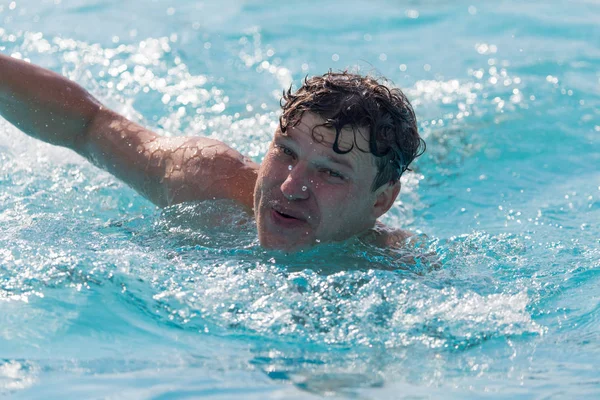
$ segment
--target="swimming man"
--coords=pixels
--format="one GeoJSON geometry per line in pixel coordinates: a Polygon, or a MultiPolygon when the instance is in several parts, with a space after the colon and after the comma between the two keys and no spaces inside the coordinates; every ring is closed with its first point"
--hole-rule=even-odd
{"type": "Polygon", "coordinates": [[[424,141],[419,137],[414,110],[400,89],[390,89],[371,78],[349,73],[330,73],[305,80],[301,88],[293,94],[289,89],[282,98],[283,111],[272,142],[260,166],[224,143],[204,137],[162,137],[106,108],[76,83],[43,68],[0,54],[0,115],[27,134],[49,143],[69,148],[125,182],[159,207],[183,202],[219,199],[230,199],[254,211],[261,247],[295,252],[321,242],[341,241],[357,235],[378,245],[393,245],[411,235],[407,231],[383,229],[376,220],[391,208],[400,190],[400,176],[424,149],[424,141]]]}

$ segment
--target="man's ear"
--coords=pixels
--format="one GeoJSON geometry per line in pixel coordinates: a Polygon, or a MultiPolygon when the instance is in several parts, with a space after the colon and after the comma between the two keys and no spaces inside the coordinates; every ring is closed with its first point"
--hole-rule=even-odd
{"type": "Polygon", "coordinates": [[[376,194],[376,199],[375,203],[373,207],[373,215],[375,219],[386,213],[393,205],[400,191],[401,185],[399,180],[395,182],[390,182],[377,189],[376,194]]]}

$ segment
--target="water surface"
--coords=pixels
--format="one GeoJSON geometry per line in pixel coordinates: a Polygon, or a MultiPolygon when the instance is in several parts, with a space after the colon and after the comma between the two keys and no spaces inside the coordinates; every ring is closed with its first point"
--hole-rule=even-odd
{"type": "Polygon", "coordinates": [[[401,196],[383,222],[423,234],[417,254],[437,253],[437,268],[425,261],[408,266],[398,253],[374,250],[354,241],[289,256],[259,248],[252,219],[229,202],[186,204],[160,210],[115,179],[69,151],[34,141],[0,119],[0,393],[17,398],[321,398],[499,398],[596,397],[600,392],[600,274],[600,46],[600,7],[594,2],[411,2],[404,5],[389,1],[285,4],[272,1],[162,1],[131,2],[75,0],[0,1],[0,51],[48,67],[78,82],[107,105],[159,133],[173,136],[204,135],[220,139],[260,162],[277,123],[281,91],[309,75],[347,68],[385,76],[404,90],[414,105],[428,150],[404,178],[401,196]]]}

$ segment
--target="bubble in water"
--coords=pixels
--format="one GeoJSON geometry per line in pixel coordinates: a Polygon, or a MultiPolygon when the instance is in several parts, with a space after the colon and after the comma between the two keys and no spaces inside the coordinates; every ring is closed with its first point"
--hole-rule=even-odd
{"type": "Polygon", "coordinates": [[[302,186],[302,191],[306,191],[307,190],[307,186],[302,186]]]}

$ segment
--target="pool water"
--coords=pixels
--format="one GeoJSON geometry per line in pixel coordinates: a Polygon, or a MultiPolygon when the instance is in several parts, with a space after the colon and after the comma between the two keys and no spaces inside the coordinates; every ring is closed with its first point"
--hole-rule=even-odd
{"type": "Polygon", "coordinates": [[[278,120],[280,91],[310,75],[345,69],[385,76],[404,90],[414,105],[428,150],[403,178],[402,194],[383,222],[419,233],[419,243],[409,250],[419,259],[412,265],[399,252],[378,250],[355,241],[321,246],[293,256],[264,250],[258,245],[253,219],[230,202],[189,203],[159,210],[122,183],[67,150],[36,142],[0,118],[0,394],[23,399],[140,398],[344,398],[377,399],[418,398],[590,398],[600,396],[600,6],[594,1],[417,2],[329,2],[223,1],[0,0],[0,51],[39,64],[74,79],[110,107],[164,135],[203,135],[220,139],[260,162],[278,120]]]}

